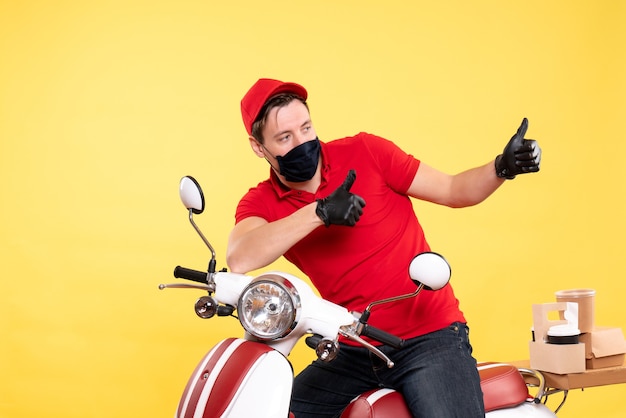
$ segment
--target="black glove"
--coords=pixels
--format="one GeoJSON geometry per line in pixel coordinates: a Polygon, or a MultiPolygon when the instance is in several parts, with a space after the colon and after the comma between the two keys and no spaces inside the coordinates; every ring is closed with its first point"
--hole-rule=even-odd
{"type": "Polygon", "coordinates": [[[512,179],[518,174],[534,172],[538,172],[540,168],[541,150],[536,141],[534,140],[523,139],[528,127],[528,121],[525,117],[516,133],[507,144],[502,153],[496,157],[495,164],[496,175],[501,178],[512,179]]]}
{"type": "Polygon", "coordinates": [[[365,202],[363,198],[355,194],[349,192],[356,178],[356,174],[355,170],[350,170],[342,185],[326,198],[317,200],[316,213],[328,228],[331,224],[338,225],[354,226],[361,216],[365,202]]]}

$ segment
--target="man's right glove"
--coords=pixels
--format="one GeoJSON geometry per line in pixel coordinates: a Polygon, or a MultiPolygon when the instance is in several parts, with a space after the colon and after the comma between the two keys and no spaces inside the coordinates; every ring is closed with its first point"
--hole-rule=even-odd
{"type": "Polygon", "coordinates": [[[541,149],[535,140],[524,139],[528,126],[528,120],[524,118],[518,130],[508,143],[501,154],[496,157],[495,164],[496,175],[501,178],[512,179],[518,174],[533,172],[538,172],[540,168],[541,154],[541,149]]]}
{"type": "Polygon", "coordinates": [[[343,183],[331,194],[326,198],[317,200],[316,213],[328,228],[332,224],[337,225],[354,226],[361,216],[365,202],[364,198],[349,192],[356,178],[356,174],[355,170],[350,170],[343,183]]]}

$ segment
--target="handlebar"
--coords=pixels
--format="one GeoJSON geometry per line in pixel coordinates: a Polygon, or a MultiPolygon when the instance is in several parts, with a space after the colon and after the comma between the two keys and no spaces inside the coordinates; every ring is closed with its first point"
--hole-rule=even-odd
{"type": "MultiPolygon", "coordinates": [[[[367,324],[365,324],[362,329],[360,335],[362,336],[366,336],[372,339],[397,349],[401,349],[406,341],[401,338],[382,330],[367,324]]],[[[313,334],[306,338],[306,344],[311,348],[315,349],[318,344],[321,340],[322,336],[317,334],[313,334]]]]}
{"type": "Polygon", "coordinates": [[[189,280],[200,283],[204,284],[208,284],[207,277],[207,272],[204,272],[183,267],[177,266],[174,270],[174,277],[189,280]]]}
{"type": "Polygon", "coordinates": [[[372,326],[368,324],[364,324],[363,328],[360,335],[365,336],[397,349],[402,348],[405,342],[403,339],[380,329],[372,326]]]}

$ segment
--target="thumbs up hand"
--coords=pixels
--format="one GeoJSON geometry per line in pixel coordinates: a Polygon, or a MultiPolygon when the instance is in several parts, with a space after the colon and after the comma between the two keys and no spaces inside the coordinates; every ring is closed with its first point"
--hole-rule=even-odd
{"type": "Polygon", "coordinates": [[[328,228],[331,224],[350,226],[354,226],[362,214],[365,203],[364,199],[357,195],[349,192],[356,178],[356,174],[355,170],[350,170],[344,181],[335,191],[325,198],[317,201],[316,213],[328,228]]]}
{"type": "Polygon", "coordinates": [[[538,172],[540,168],[541,153],[541,149],[535,140],[524,139],[528,126],[528,121],[525,117],[516,133],[507,144],[502,153],[496,157],[495,164],[496,175],[501,178],[514,179],[517,174],[521,174],[533,172],[538,172]]]}

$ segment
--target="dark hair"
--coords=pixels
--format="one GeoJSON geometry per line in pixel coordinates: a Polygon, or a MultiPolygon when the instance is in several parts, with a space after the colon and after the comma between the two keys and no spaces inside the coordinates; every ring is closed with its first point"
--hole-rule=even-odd
{"type": "Polygon", "coordinates": [[[257,118],[252,125],[251,134],[259,143],[263,144],[264,140],[262,134],[263,128],[265,127],[270,110],[276,107],[281,108],[286,106],[296,99],[303,103],[308,111],[308,106],[305,100],[298,95],[291,93],[281,93],[269,99],[261,109],[257,118]]]}

